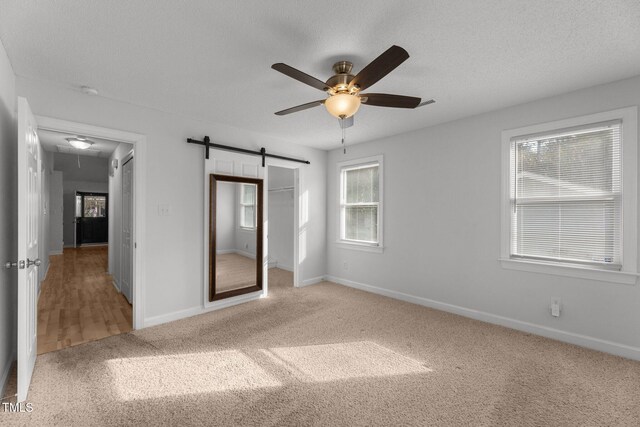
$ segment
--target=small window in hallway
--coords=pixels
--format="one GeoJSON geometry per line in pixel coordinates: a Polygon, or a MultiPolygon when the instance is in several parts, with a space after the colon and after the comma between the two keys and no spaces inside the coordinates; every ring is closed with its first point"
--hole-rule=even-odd
{"type": "Polygon", "coordinates": [[[94,218],[101,217],[106,217],[106,196],[102,195],[84,195],[84,208],[83,217],[87,218],[88,217],[94,218]]]}

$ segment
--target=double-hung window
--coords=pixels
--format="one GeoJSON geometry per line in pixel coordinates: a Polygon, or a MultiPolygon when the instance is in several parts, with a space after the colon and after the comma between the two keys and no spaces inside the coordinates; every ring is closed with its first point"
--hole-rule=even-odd
{"type": "MultiPolygon", "coordinates": [[[[635,160],[625,163],[634,169],[626,171],[623,155],[635,156],[636,150],[626,153],[623,135],[630,123],[626,123],[620,115],[602,113],[585,118],[579,118],[522,130],[539,130],[533,133],[508,132],[508,138],[504,142],[508,147],[508,214],[503,215],[503,220],[508,219],[508,242],[504,242],[503,257],[508,254],[508,259],[559,265],[576,268],[635,272],[636,261],[627,256],[625,249],[630,250],[635,258],[636,249],[624,244],[623,236],[636,243],[636,224],[624,220],[625,216],[636,218],[636,206],[628,202],[635,199],[636,186],[628,180],[635,175],[635,160]],[[622,172],[628,173],[626,183],[622,172]]],[[[627,141],[626,148],[633,146],[627,141]]]]}
{"type": "Polygon", "coordinates": [[[339,164],[340,178],[340,231],[339,242],[367,247],[382,248],[382,156],[375,157],[346,162],[339,164]]]}
{"type": "Polygon", "coordinates": [[[241,184],[240,191],[240,227],[246,229],[256,229],[256,184],[241,184]]]}

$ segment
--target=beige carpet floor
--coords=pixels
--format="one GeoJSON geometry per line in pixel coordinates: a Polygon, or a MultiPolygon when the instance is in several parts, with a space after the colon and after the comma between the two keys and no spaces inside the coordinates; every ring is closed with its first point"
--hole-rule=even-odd
{"type": "Polygon", "coordinates": [[[286,285],[291,281],[290,273],[275,269],[270,270],[270,297],[242,305],[38,356],[28,401],[34,406],[30,414],[0,414],[0,424],[81,426],[96,425],[264,425],[269,426],[398,425],[541,426],[640,425],[640,363],[328,283],[296,289],[286,285]]]}

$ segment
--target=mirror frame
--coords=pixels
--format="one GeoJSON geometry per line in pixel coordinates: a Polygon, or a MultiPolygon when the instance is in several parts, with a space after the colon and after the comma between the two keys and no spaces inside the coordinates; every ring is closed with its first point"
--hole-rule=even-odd
{"type": "Polygon", "coordinates": [[[215,174],[210,174],[209,213],[209,300],[210,302],[245,294],[262,290],[263,270],[263,179],[215,174]],[[218,181],[254,184],[257,186],[257,215],[256,238],[256,284],[248,287],[221,292],[216,292],[215,280],[216,276],[216,219],[217,185],[218,181]]]}

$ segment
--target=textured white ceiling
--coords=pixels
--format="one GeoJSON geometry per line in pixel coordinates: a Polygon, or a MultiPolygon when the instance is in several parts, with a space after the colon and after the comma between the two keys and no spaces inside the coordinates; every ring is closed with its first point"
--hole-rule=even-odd
{"type": "Polygon", "coordinates": [[[354,61],[356,72],[394,43],[405,48],[412,57],[371,89],[377,92],[396,93],[437,99],[436,104],[413,110],[398,110],[363,105],[347,135],[351,143],[379,138],[483,112],[640,74],[640,0],[538,0],[378,1],[146,0],[75,0],[48,2],[33,0],[0,0],[0,36],[17,75],[47,80],[77,88],[83,84],[97,87],[103,96],[203,120],[228,124],[298,143],[326,149],[339,146],[340,126],[322,107],[278,118],[273,112],[324,97],[322,93],[270,69],[271,64],[281,61],[324,80],[330,76],[332,62],[344,59],[354,61]]]}

